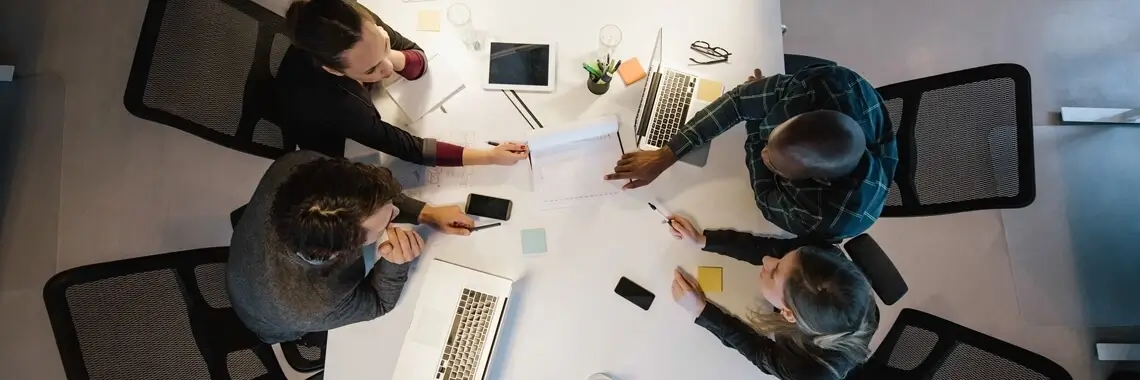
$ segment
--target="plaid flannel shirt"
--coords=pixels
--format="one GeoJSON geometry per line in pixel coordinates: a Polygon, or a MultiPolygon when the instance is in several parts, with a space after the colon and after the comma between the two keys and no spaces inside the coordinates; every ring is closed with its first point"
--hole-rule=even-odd
{"type": "Polygon", "coordinates": [[[817,65],[806,67],[791,75],[775,75],[741,85],[726,93],[704,109],[698,112],[667,145],[679,158],[693,149],[709,142],[721,133],[743,121],[748,134],[745,143],[747,165],[757,204],[767,220],[793,234],[833,240],[855,236],[869,228],[880,215],[898,163],[897,147],[880,95],[865,79],[847,68],[833,65],[817,65]],[[768,136],[775,127],[798,114],[823,109],[839,111],[855,119],[863,128],[867,141],[867,148],[856,169],[848,178],[826,182],[811,179],[793,181],[774,174],[762,162],[760,153],[767,143],[768,136]]]}

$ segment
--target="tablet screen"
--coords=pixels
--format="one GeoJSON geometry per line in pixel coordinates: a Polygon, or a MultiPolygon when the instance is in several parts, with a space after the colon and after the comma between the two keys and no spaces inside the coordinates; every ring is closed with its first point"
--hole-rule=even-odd
{"type": "Polygon", "coordinates": [[[551,46],[543,44],[527,44],[492,42],[490,46],[490,65],[489,82],[493,84],[514,85],[545,86],[549,85],[550,53],[551,46]]]}

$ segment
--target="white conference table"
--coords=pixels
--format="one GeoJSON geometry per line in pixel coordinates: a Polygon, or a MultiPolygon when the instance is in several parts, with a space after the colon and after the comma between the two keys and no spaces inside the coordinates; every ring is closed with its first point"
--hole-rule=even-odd
{"type": "MultiPolygon", "coordinates": [[[[582,380],[594,372],[605,372],[619,380],[716,378],[723,379],[758,379],[766,376],[733,350],[725,347],[671,300],[672,269],[680,267],[694,274],[697,265],[723,266],[725,292],[708,295],[711,300],[740,315],[761,300],[757,288],[758,268],[672,239],[658,214],[646,207],[645,200],[658,199],[670,210],[692,216],[702,228],[728,227],[759,232],[777,233],[756,208],[744,163],[742,125],[715,139],[705,168],[677,163],[649,186],[612,197],[593,206],[541,211],[531,190],[530,169],[526,162],[510,167],[481,167],[446,170],[454,186],[419,188],[413,194],[433,204],[461,203],[473,192],[514,200],[512,219],[502,226],[476,232],[470,238],[428,234],[428,246],[418,264],[437,258],[516,280],[488,379],[582,380]],[[639,309],[612,292],[619,278],[626,276],[657,296],[649,311],[639,309]],[[530,257],[522,255],[519,230],[545,228],[549,253],[530,257]]],[[[678,0],[613,2],[590,0],[571,2],[520,0],[476,0],[464,2],[472,9],[474,25],[492,38],[507,41],[552,41],[557,43],[557,92],[520,94],[543,125],[550,129],[566,122],[617,113],[625,151],[634,149],[632,122],[645,80],[626,88],[617,78],[606,95],[596,96],[587,91],[581,62],[596,56],[598,31],[605,23],[620,26],[624,37],[615,54],[620,58],[636,56],[647,66],[658,27],[664,27],[664,61],[724,83],[727,89],[740,83],[757,67],[768,73],[783,72],[779,0],[728,0],[713,8],[678,0]],[[697,57],[687,45],[701,39],[731,51],[730,63],[687,67],[688,57],[697,57]]],[[[447,24],[445,11],[452,1],[404,2],[397,0],[361,0],[391,26],[432,52],[446,53],[465,76],[467,88],[445,103],[446,113],[436,110],[407,128],[420,135],[471,143],[491,139],[518,139],[531,129],[500,91],[482,91],[480,75],[487,51],[466,52],[447,24]],[[416,32],[417,12],[426,9],[441,10],[443,32],[416,32]]],[[[397,308],[383,317],[329,331],[325,379],[390,379],[422,287],[424,266],[414,269],[397,308]]]]}

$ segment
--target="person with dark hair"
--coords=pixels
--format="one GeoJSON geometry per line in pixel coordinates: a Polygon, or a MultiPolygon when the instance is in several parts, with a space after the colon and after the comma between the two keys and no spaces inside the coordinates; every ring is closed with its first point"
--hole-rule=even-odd
{"type": "Polygon", "coordinates": [[[401,188],[388,169],[305,151],[288,153],[273,163],[262,178],[233,233],[227,269],[227,287],[233,308],[243,323],[268,344],[295,340],[309,333],[317,333],[345,325],[376,318],[395,307],[406,281],[410,264],[424,249],[424,240],[414,231],[396,227],[391,223],[426,224],[447,234],[468,235],[474,222],[456,206],[433,207],[401,194],[401,188]]]}
{"type": "Polygon", "coordinates": [[[630,189],[648,185],[681,157],[744,120],[747,133],[745,144],[746,160],[757,205],[766,219],[789,233],[834,241],[855,236],[869,228],[881,214],[898,162],[897,147],[881,96],[866,80],[847,68],[829,64],[808,66],[790,75],[763,76],[757,69],[746,83],[726,93],[703,110],[697,112],[665,146],[658,150],[625,154],[617,163],[612,174],[606,176],[607,180],[625,179],[630,181],[623,188],[630,189]]]}
{"type": "Polygon", "coordinates": [[[859,268],[846,258],[837,246],[809,239],[776,239],[730,230],[698,230],[689,220],[679,216],[672,216],[670,224],[672,235],[709,251],[761,266],[758,285],[762,295],[777,311],[752,310],[746,323],[706,299],[698,284],[679,270],[675,271],[672,292],[674,299],[695,317],[695,322],[717,336],[725,346],[735,349],[765,373],[784,379],[811,380],[836,380],[845,378],[849,371],[866,361],[870,355],[870,342],[878,326],[879,313],[869,281],[859,268]]]}
{"type": "Polygon", "coordinates": [[[274,111],[288,136],[298,143],[300,149],[316,151],[331,156],[345,156],[345,139],[351,139],[368,147],[412,163],[430,166],[511,165],[527,156],[526,146],[514,143],[505,143],[490,149],[471,149],[430,139],[420,138],[383,120],[372,102],[368,88],[395,74],[410,80],[418,80],[428,69],[426,55],[418,45],[394,30],[361,4],[344,0],[297,0],[292,3],[286,13],[286,34],[293,43],[282,58],[275,81],[274,111]]]}

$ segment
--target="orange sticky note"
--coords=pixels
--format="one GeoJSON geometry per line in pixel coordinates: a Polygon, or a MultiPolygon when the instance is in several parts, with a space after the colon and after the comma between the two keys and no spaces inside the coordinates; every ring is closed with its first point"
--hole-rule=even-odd
{"type": "Polygon", "coordinates": [[[623,61],[617,71],[627,86],[632,84],[646,77],[646,73],[639,60],[635,57],[630,59],[623,61]]]}

